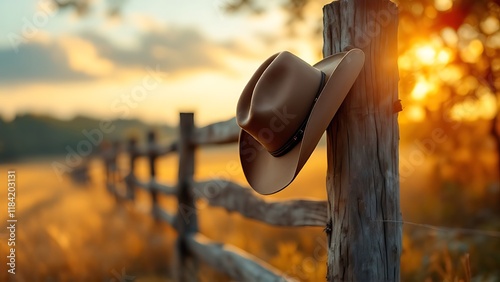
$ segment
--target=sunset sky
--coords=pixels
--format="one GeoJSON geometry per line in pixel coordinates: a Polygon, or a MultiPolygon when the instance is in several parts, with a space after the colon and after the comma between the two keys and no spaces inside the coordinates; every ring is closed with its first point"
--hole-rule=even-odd
{"type": "Polygon", "coordinates": [[[237,100],[247,81],[261,62],[274,53],[283,50],[290,50],[311,64],[316,62],[321,54],[321,34],[311,38],[311,30],[321,23],[322,3],[307,6],[310,21],[296,31],[300,40],[291,38],[283,27],[287,19],[286,13],[277,6],[270,6],[263,15],[241,12],[227,15],[221,7],[229,0],[189,1],[153,0],[146,3],[136,0],[126,1],[120,17],[109,17],[106,13],[107,1],[95,0],[88,13],[80,18],[73,9],[57,11],[48,1],[29,0],[20,2],[0,1],[0,11],[3,11],[0,30],[0,114],[6,121],[21,113],[49,114],[61,118],[70,118],[76,115],[87,115],[99,118],[128,118],[135,117],[151,122],[177,123],[178,111],[195,111],[198,124],[209,123],[234,116],[237,100]]]}
{"type": "MultiPolygon", "coordinates": [[[[322,26],[322,6],[331,1],[311,1],[305,6],[304,19],[291,28],[288,22],[290,14],[278,3],[259,2],[265,7],[265,13],[257,14],[246,11],[227,13],[222,8],[233,0],[199,0],[189,1],[153,0],[146,3],[136,0],[125,0],[119,17],[109,17],[109,4],[120,0],[92,0],[89,12],[80,17],[75,9],[56,10],[49,0],[29,0],[21,2],[0,2],[0,9],[3,13],[0,28],[0,116],[7,121],[22,113],[48,114],[61,118],[71,118],[79,114],[103,119],[114,118],[139,118],[148,122],[177,124],[178,111],[195,111],[198,125],[207,124],[234,116],[237,101],[242,90],[253,73],[263,61],[276,52],[289,50],[313,65],[321,56],[322,36],[318,31],[322,26]]],[[[472,65],[490,59],[484,58],[484,53],[500,47],[500,21],[493,14],[481,19],[478,27],[465,23],[456,30],[446,27],[415,34],[415,22],[401,18],[400,28],[407,37],[400,37],[400,45],[405,45],[405,51],[399,56],[400,82],[400,93],[405,109],[400,115],[400,123],[426,120],[425,107],[433,111],[450,98],[451,87],[458,93],[480,92],[474,101],[455,105],[451,111],[453,118],[462,119],[490,118],[496,114],[496,99],[484,82],[452,62],[457,58],[472,65]]],[[[438,0],[424,8],[420,2],[406,2],[409,10],[424,22],[433,22],[438,13],[445,13],[452,8],[452,0],[438,0]]],[[[494,69],[500,67],[500,60],[496,59],[490,61],[494,69]]]]}

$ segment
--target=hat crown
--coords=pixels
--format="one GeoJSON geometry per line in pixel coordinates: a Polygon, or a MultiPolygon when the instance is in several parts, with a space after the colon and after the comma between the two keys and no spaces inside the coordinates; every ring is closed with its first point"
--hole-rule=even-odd
{"type": "Polygon", "coordinates": [[[238,102],[236,118],[239,126],[256,140],[269,152],[273,152],[283,147],[297,132],[308,117],[315,99],[320,89],[322,72],[289,52],[285,51],[272,56],[261,65],[244,89],[238,102]]]}

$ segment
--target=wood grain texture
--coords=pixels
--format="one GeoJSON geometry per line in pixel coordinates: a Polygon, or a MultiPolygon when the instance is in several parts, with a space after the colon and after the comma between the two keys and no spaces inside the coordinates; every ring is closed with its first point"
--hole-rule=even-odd
{"type": "Polygon", "coordinates": [[[188,250],[193,255],[202,260],[212,267],[220,271],[225,273],[233,279],[237,281],[296,281],[292,279],[282,276],[280,272],[271,266],[255,257],[235,247],[213,242],[208,239],[199,233],[195,233],[187,236],[186,243],[188,250]]]}
{"type": "Polygon", "coordinates": [[[362,49],[366,56],[364,68],[350,92],[328,128],[327,137],[328,170],[327,174],[328,216],[333,229],[328,235],[328,281],[400,281],[400,262],[402,230],[401,219],[399,199],[398,143],[399,137],[397,114],[393,112],[393,104],[398,101],[397,35],[398,19],[397,6],[388,0],[340,0],[324,6],[324,44],[323,55],[326,56],[353,47],[362,49]]]}
{"type": "Polygon", "coordinates": [[[180,235],[190,232],[197,232],[197,219],[195,202],[191,190],[191,184],[193,181],[195,166],[195,148],[190,139],[195,129],[194,122],[194,113],[180,113],[180,128],[179,159],[178,182],[177,187],[178,209],[177,213],[180,235]]]}
{"type": "Polygon", "coordinates": [[[129,154],[129,172],[125,178],[124,180],[126,185],[127,191],[127,198],[128,198],[133,201],[135,200],[135,191],[134,178],[136,167],[136,161],[138,156],[136,152],[137,150],[137,140],[134,138],[130,138],[128,141],[128,145],[127,150],[129,154]]]}
{"type": "Polygon", "coordinates": [[[180,113],[179,165],[177,191],[177,196],[178,206],[174,226],[177,230],[179,236],[176,243],[176,257],[177,263],[175,272],[176,281],[198,281],[197,274],[193,269],[198,269],[198,263],[196,257],[190,256],[190,253],[187,251],[186,240],[189,235],[198,231],[198,225],[197,212],[194,198],[191,191],[192,188],[190,184],[193,180],[195,165],[195,148],[192,142],[191,138],[195,129],[194,122],[194,113],[180,113]]]}
{"type": "Polygon", "coordinates": [[[196,145],[223,144],[234,143],[238,141],[240,129],[236,122],[236,118],[232,118],[229,120],[212,124],[195,130],[192,137],[192,144],[196,145]]]}
{"type": "Polygon", "coordinates": [[[245,217],[263,222],[271,225],[282,226],[325,226],[327,218],[327,201],[301,200],[276,201],[270,202],[256,196],[254,192],[250,189],[229,181],[221,180],[212,180],[209,181],[193,183],[193,192],[196,197],[204,199],[212,206],[221,207],[230,212],[237,212],[245,217]]]}
{"type": "MultiPolygon", "coordinates": [[[[156,161],[158,157],[156,150],[150,150],[148,155],[149,171],[150,180],[150,184],[155,181],[157,169],[156,165],[156,161]]],[[[158,206],[158,192],[153,185],[149,185],[149,191],[151,199],[152,211],[151,211],[155,219],[159,220],[155,211],[158,206]]],[[[156,132],[150,130],[147,135],[148,145],[149,148],[154,148],[157,146],[156,139],[156,132]]]]}

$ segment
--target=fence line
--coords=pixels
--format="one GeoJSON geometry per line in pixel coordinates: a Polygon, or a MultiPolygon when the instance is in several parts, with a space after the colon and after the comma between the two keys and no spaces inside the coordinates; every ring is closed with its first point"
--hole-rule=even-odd
{"type": "Polygon", "coordinates": [[[135,139],[129,139],[126,151],[129,155],[130,171],[122,180],[117,175],[116,159],[119,152],[117,142],[113,147],[102,154],[106,169],[106,188],[119,200],[134,200],[136,187],[143,189],[150,194],[152,205],[152,214],[156,220],[165,222],[177,230],[178,236],[176,242],[175,259],[176,281],[197,281],[197,265],[201,261],[239,281],[296,281],[265,262],[246,252],[233,246],[221,243],[213,242],[198,232],[198,224],[196,200],[201,199],[211,206],[223,208],[230,212],[236,212],[245,217],[276,226],[325,226],[327,219],[327,202],[302,199],[283,201],[267,201],[256,196],[251,189],[223,179],[213,179],[205,181],[195,181],[194,176],[196,148],[201,146],[234,143],[238,141],[239,131],[235,118],[222,122],[215,123],[202,128],[195,128],[193,113],[180,113],[179,139],[166,146],[159,146],[154,132],[149,132],[147,138],[147,147],[139,148],[135,139]],[[179,153],[178,178],[176,186],[169,186],[156,181],[156,161],[158,157],[174,153],[179,153]],[[136,162],[139,157],[148,157],[150,181],[146,182],[139,181],[135,175],[136,162]],[[157,198],[161,195],[176,196],[178,203],[176,214],[172,214],[160,207],[157,198]],[[119,194],[116,186],[123,181],[126,187],[126,195],[119,194]]]}

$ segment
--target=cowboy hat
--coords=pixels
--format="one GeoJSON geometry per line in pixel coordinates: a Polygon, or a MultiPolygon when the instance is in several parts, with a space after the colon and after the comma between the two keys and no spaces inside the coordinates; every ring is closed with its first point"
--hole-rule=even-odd
{"type": "Polygon", "coordinates": [[[239,154],[245,177],[252,188],[260,194],[270,194],[278,192],[289,185],[300,171],[312,153],[330,122],[355,81],[364,64],[364,52],[358,49],[351,50],[329,56],[312,66],[287,51],[277,53],[266,60],[256,71],[244,89],[238,101],[236,119],[241,129],[239,139],[239,154]]]}

